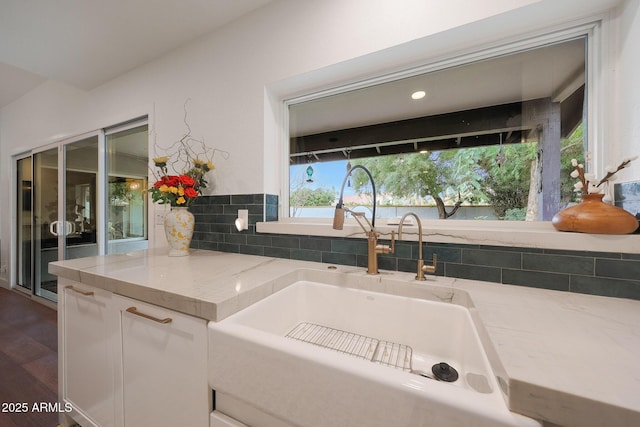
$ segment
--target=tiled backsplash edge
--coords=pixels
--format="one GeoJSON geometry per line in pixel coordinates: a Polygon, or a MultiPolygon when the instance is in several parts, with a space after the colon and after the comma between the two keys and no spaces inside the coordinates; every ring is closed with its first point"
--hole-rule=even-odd
{"type": "MultiPolygon", "coordinates": [[[[436,253],[438,258],[437,274],[444,276],[606,296],[627,298],[640,300],[640,254],[631,254],[472,245],[425,243],[423,247],[423,257],[427,263],[436,253]]],[[[277,220],[278,197],[273,195],[249,194],[247,195],[202,196],[190,208],[196,218],[196,226],[192,244],[193,248],[365,267],[367,262],[367,241],[362,239],[256,233],[256,222],[277,220]],[[249,230],[237,232],[234,224],[238,209],[247,209],[249,213],[249,230]]],[[[418,249],[417,242],[396,242],[395,254],[379,255],[379,265],[380,269],[409,272],[415,271],[418,249]]]]}

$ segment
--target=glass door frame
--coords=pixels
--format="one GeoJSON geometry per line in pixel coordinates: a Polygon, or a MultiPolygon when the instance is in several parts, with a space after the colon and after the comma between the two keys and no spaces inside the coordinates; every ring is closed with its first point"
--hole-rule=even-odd
{"type": "Polygon", "coordinates": [[[33,259],[34,249],[33,242],[34,238],[33,223],[33,183],[34,179],[33,160],[33,151],[16,154],[12,158],[12,187],[13,193],[11,198],[12,208],[11,208],[13,223],[10,236],[11,240],[10,245],[10,252],[15,258],[11,260],[12,264],[10,271],[10,279],[11,287],[24,293],[29,294],[34,294],[33,259]],[[31,187],[29,193],[29,203],[30,207],[29,214],[30,223],[29,242],[29,249],[28,254],[29,258],[30,282],[28,287],[19,284],[22,274],[22,268],[20,262],[24,255],[21,244],[17,241],[22,235],[21,225],[23,225],[18,215],[23,215],[23,209],[19,204],[18,192],[21,191],[21,183],[18,178],[18,163],[23,160],[28,160],[31,171],[31,187]]]}
{"type": "MultiPolygon", "coordinates": [[[[59,149],[58,162],[58,181],[59,185],[58,198],[58,220],[61,224],[65,224],[67,220],[66,215],[66,183],[67,163],[66,148],[74,143],[94,137],[97,137],[98,145],[98,157],[97,162],[98,168],[96,176],[96,238],[98,251],[98,255],[104,255],[106,252],[106,233],[104,209],[104,201],[106,196],[104,190],[105,186],[104,184],[106,175],[105,147],[105,134],[103,130],[98,130],[75,136],[58,142],[59,149]]],[[[66,235],[63,233],[58,233],[58,259],[61,260],[67,259],[67,254],[66,235]]]]}
{"type": "MultiPolygon", "coordinates": [[[[10,285],[11,287],[29,295],[40,299],[48,303],[56,301],[56,294],[45,290],[44,295],[37,293],[39,288],[37,280],[40,276],[36,274],[40,258],[36,258],[36,235],[35,228],[37,227],[35,197],[36,185],[41,185],[41,183],[36,183],[36,178],[37,172],[35,166],[35,156],[42,153],[53,150],[57,150],[57,172],[58,178],[60,173],[60,143],[58,142],[44,145],[12,156],[12,186],[16,192],[12,194],[11,200],[12,206],[12,212],[11,253],[15,254],[11,260],[12,266],[10,274],[10,285]],[[17,203],[18,199],[17,195],[18,183],[17,175],[18,169],[18,161],[29,159],[31,170],[30,212],[31,218],[31,224],[29,260],[30,266],[31,281],[29,289],[18,284],[21,266],[18,254],[19,245],[17,240],[20,235],[18,231],[19,222],[17,217],[19,207],[17,203]]],[[[58,208],[59,210],[60,187],[58,185],[58,208]]],[[[60,254],[59,247],[56,255],[59,259],[60,254]]]]}
{"type": "MultiPolygon", "coordinates": [[[[102,129],[86,133],[31,149],[30,151],[14,155],[12,159],[12,180],[15,193],[11,198],[13,206],[13,223],[11,239],[11,253],[15,254],[12,264],[10,279],[11,287],[33,296],[43,298],[48,301],[56,301],[58,295],[45,290],[43,295],[37,295],[36,270],[41,259],[36,254],[34,226],[36,228],[34,203],[35,195],[35,185],[43,185],[43,183],[36,183],[35,155],[54,149],[57,149],[57,184],[58,188],[57,201],[57,218],[58,224],[66,224],[66,147],[76,142],[97,136],[98,142],[98,167],[96,179],[96,236],[98,255],[105,255],[107,245],[105,221],[106,210],[105,206],[107,173],[106,169],[105,148],[105,133],[102,129]],[[30,256],[32,281],[30,290],[18,284],[20,259],[17,255],[19,234],[17,228],[18,224],[17,183],[18,160],[30,159],[32,171],[31,210],[31,219],[32,223],[30,256]]],[[[66,233],[57,233],[57,260],[66,260],[66,233]]]]}
{"type": "MultiPolygon", "coordinates": [[[[43,252],[42,243],[43,227],[40,227],[38,233],[38,226],[42,226],[42,219],[38,221],[36,217],[41,215],[37,203],[37,194],[45,185],[37,179],[40,172],[37,168],[36,156],[51,151],[56,151],[56,171],[58,178],[60,175],[60,156],[61,152],[58,144],[51,144],[32,150],[31,154],[33,175],[32,184],[32,226],[33,230],[32,235],[32,249],[31,254],[33,283],[32,284],[32,294],[50,301],[56,302],[57,298],[57,294],[42,287],[42,260],[43,252]]],[[[58,189],[57,196],[57,221],[60,222],[60,201],[61,193],[59,180],[57,183],[58,189]]],[[[61,259],[59,248],[60,241],[58,238],[55,260],[61,259]]]]}

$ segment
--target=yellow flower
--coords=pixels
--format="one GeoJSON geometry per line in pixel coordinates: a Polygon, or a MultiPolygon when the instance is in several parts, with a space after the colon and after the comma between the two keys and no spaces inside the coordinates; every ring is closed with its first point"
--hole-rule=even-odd
{"type": "Polygon", "coordinates": [[[184,196],[184,188],[182,187],[178,187],[178,193],[176,193],[180,196],[184,196]]]}
{"type": "Polygon", "coordinates": [[[170,188],[165,184],[164,184],[160,186],[159,191],[165,193],[170,191],[170,188]]]}
{"type": "Polygon", "coordinates": [[[213,161],[205,161],[197,158],[193,160],[193,167],[196,169],[200,169],[205,173],[211,170],[215,169],[215,167],[212,162],[213,161]]]}
{"type": "Polygon", "coordinates": [[[178,192],[178,188],[173,186],[171,187],[169,187],[169,191],[174,194],[177,194],[178,192]]]}
{"type": "Polygon", "coordinates": [[[176,204],[180,205],[185,203],[186,201],[184,197],[180,197],[176,200],[176,204]]]}
{"type": "Polygon", "coordinates": [[[165,165],[169,161],[169,157],[163,156],[164,157],[160,157],[154,158],[152,159],[157,167],[161,167],[165,165]]]}

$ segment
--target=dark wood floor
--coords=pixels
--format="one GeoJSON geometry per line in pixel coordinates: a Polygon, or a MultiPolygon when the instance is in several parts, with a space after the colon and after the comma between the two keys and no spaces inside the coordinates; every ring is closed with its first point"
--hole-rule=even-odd
{"type": "Polygon", "coordinates": [[[0,287],[0,427],[55,427],[58,423],[58,412],[34,411],[34,403],[39,407],[41,403],[53,405],[57,400],[57,328],[56,311],[31,300],[16,292],[0,287]],[[17,409],[23,409],[26,403],[26,412],[16,412],[17,409]]]}

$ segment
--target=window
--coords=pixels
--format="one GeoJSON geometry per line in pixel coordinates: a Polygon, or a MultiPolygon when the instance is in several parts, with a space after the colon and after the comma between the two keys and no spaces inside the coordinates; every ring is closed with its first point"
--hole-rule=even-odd
{"type": "MultiPolygon", "coordinates": [[[[584,159],[587,142],[587,35],[581,35],[509,52],[451,66],[431,66],[430,70],[408,73],[377,84],[366,83],[289,101],[289,215],[293,217],[331,217],[348,167],[360,164],[371,170],[377,189],[377,217],[397,217],[411,209],[424,218],[523,220],[548,220],[575,197],[569,175],[571,158],[584,159]]],[[[350,178],[344,191],[344,204],[371,208],[371,187],[365,174],[358,170],[350,178]]]]}
{"type": "Polygon", "coordinates": [[[146,248],[148,232],[147,220],[148,144],[148,126],[137,124],[118,128],[106,132],[106,143],[108,155],[108,172],[107,195],[108,199],[107,216],[107,237],[109,244],[108,253],[114,253],[146,248]]]}

